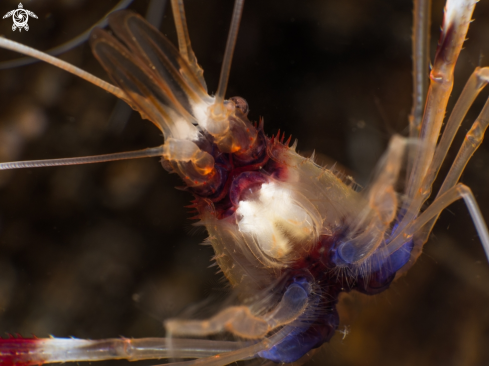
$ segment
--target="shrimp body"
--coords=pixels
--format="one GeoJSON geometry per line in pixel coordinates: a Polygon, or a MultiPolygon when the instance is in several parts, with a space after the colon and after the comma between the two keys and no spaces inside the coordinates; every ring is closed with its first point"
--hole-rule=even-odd
{"type": "MultiPolygon", "coordinates": [[[[398,270],[409,260],[413,242],[409,237],[397,251],[385,254],[386,231],[395,226],[398,209],[397,199],[389,188],[390,181],[378,183],[388,190],[373,198],[354,190],[354,185],[345,183],[331,170],[319,167],[312,159],[302,157],[280,135],[270,138],[265,135],[262,123],[253,125],[247,118],[248,106],[244,99],[235,96],[221,105],[205,92],[197,67],[188,64],[171,44],[136,15],[126,12],[113,14],[109,21],[118,39],[101,30],[95,31],[92,36],[92,49],[115,83],[127,94],[130,103],[159,127],[165,135],[162,164],[164,168],[179,175],[195,198],[191,207],[197,210],[200,225],[205,226],[210,236],[208,240],[215,252],[215,261],[243,301],[250,301],[249,305],[229,308],[216,316],[210,325],[205,322],[170,321],[165,324],[171,334],[203,336],[225,329],[245,338],[254,339],[262,338],[282,327],[283,338],[270,349],[259,353],[263,357],[278,362],[293,362],[331,338],[339,324],[336,303],[341,292],[355,289],[368,294],[378,293],[388,288],[398,270]],[[368,201],[387,200],[387,204],[368,201]]],[[[396,137],[391,144],[398,160],[405,142],[396,137]]]]}
{"type": "Polygon", "coordinates": [[[316,165],[311,159],[300,156],[291,148],[281,143],[278,137],[264,139],[266,147],[259,163],[232,169],[227,173],[230,189],[223,200],[215,201],[196,196],[195,204],[202,224],[206,226],[210,236],[208,240],[212,245],[216,254],[215,260],[226,277],[244,299],[257,298],[259,302],[250,306],[259,309],[256,315],[265,314],[275,307],[291,284],[300,284],[308,294],[308,305],[294,321],[287,325],[289,334],[284,340],[267,351],[261,352],[260,356],[278,362],[293,362],[330,339],[334,334],[340,322],[336,307],[339,293],[356,290],[366,294],[377,294],[388,288],[398,270],[409,260],[413,242],[408,240],[402,248],[389,257],[381,259],[379,250],[373,252],[367,265],[346,264],[337,253],[338,248],[349,235],[349,226],[358,213],[357,208],[365,204],[365,198],[351,185],[346,184],[334,172],[316,165]]]}

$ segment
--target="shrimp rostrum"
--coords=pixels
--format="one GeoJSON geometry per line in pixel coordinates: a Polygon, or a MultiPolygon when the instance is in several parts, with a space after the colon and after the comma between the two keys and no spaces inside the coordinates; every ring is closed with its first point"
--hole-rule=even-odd
{"type": "MultiPolygon", "coordinates": [[[[178,49],[140,16],[128,11],[115,12],[108,18],[112,33],[97,28],[91,35],[91,45],[94,53],[116,86],[107,83],[55,58],[2,38],[0,46],[39,58],[84,78],[122,99],[162,131],[164,145],[138,151],[78,158],[1,163],[1,169],[79,164],[158,156],[164,169],[179,176],[193,199],[190,207],[195,210],[197,225],[205,227],[215,254],[213,260],[228,281],[235,294],[233,303],[222,308],[209,318],[197,320],[171,319],[165,322],[167,338],[85,340],[73,339],[35,339],[13,338],[0,340],[0,360],[12,364],[38,364],[50,362],[87,361],[123,358],[131,360],[171,358],[191,358],[185,364],[223,365],[255,357],[283,364],[307,359],[312,351],[331,339],[340,324],[336,308],[339,294],[353,290],[370,295],[385,291],[392,282],[415,263],[441,211],[458,199],[464,199],[486,253],[489,257],[489,233],[471,189],[458,182],[468,161],[481,142],[489,120],[489,107],[487,103],[467,135],[440,189],[429,204],[433,184],[461,123],[477,95],[489,80],[489,68],[476,68],[441,132],[447,104],[453,85],[453,71],[467,33],[476,0],[448,0],[440,39],[430,74],[428,91],[423,86],[428,73],[427,44],[423,34],[414,34],[415,64],[414,103],[407,137],[393,135],[368,187],[362,190],[334,170],[318,166],[313,159],[300,156],[296,151],[297,141],[292,144],[280,134],[270,137],[265,134],[263,120],[253,124],[248,118],[248,104],[242,97],[224,98],[244,0],[236,0],[218,88],[214,97],[208,93],[203,73],[191,48],[182,0],[171,0],[178,38],[178,49]],[[223,333],[234,335],[235,341],[205,340],[223,333]]],[[[417,22],[426,14],[427,1],[417,1],[414,9],[417,22]]]]}

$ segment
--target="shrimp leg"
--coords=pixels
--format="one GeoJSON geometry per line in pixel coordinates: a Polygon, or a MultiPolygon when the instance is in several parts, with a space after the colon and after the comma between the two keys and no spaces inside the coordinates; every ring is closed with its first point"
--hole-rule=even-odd
{"type": "MultiPolygon", "coordinates": [[[[458,182],[463,171],[466,165],[483,140],[484,134],[489,124],[489,99],[485,104],[480,114],[468,132],[460,149],[438,193],[438,197],[451,189],[458,182]]],[[[472,217],[477,227],[479,225],[485,221],[480,214],[480,217],[472,217]]],[[[489,258],[489,246],[482,239],[484,248],[489,258]]],[[[430,230],[433,225],[437,218],[435,218],[428,225],[430,230]]]]}
{"type": "MultiPolygon", "coordinates": [[[[426,96],[428,88],[429,62],[429,48],[430,40],[429,33],[431,14],[431,0],[414,0],[414,15],[412,51],[413,57],[413,103],[409,119],[409,134],[410,138],[418,138],[420,132],[426,96]]],[[[409,164],[412,164],[415,152],[415,146],[408,146],[409,164]]],[[[408,164],[407,171],[411,171],[412,166],[408,164]]]]}
{"type": "Polygon", "coordinates": [[[46,363],[79,362],[124,359],[131,361],[154,359],[183,358],[197,358],[197,360],[175,363],[181,365],[203,364],[207,366],[213,365],[218,366],[249,358],[273,346],[287,336],[288,332],[281,330],[272,336],[254,344],[230,341],[219,341],[195,339],[173,339],[169,340],[164,338],[116,339],[89,340],[66,338],[36,339],[12,338],[0,341],[0,363],[12,365],[21,364],[27,366],[40,365],[46,363]]]}
{"type": "Polygon", "coordinates": [[[281,301],[271,312],[261,317],[254,315],[248,306],[235,306],[226,308],[210,319],[198,321],[196,320],[169,320],[165,322],[165,326],[169,335],[205,336],[218,333],[224,331],[228,331],[238,336],[251,339],[261,338],[267,335],[271,331],[278,327],[291,323],[303,314],[308,304],[308,297],[311,289],[294,283],[287,288],[281,301]]]}
{"type": "MultiPolygon", "coordinates": [[[[425,179],[425,191],[426,197],[431,191],[431,185],[435,179],[456,133],[464,118],[468,110],[479,93],[486,86],[489,81],[489,68],[485,67],[476,69],[469,79],[464,89],[451,114],[446,127],[436,151],[429,173],[425,179]]],[[[489,115],[488,102],[486,104],[470,130],[467,134],[462,145],[444,182],[437,195],[438,197],[455,185],[458,181],[467,163],[481,143],[483,138],[484,132],[487,127],[489,115]]],[[[413,253],[415,259],[421,252],[422,246],[426,241],[439,215],[437,215],[418,233],[415,239],[415,247],[413,253]]]]}
{"type": "Polygon", "coordinates": [[[396,217],[398,202],[394,188],[395,183],[398,179],[400,169],[406,145],[406,139],[396,135],[391,138],[388,149],[380,165],[379,171],[366,197],[366,202],[365,207],[351,225],[351,229],[353,237],[347,237],[339,247],[337,253],[339,256],[339,262],[343,261],[347,263],[352,263],[359,262],[364,258],[369,258],[372,253],[383,243],[386,231],[396,217]]]}
{"type": "Polygon", "coordinates": [[[420,135],[421,141],[425,146],[423,150],[419,150],[414,158],[412,169],[409,173],[407,196],[403,208],[405,215],[397,227],[394,236],[399,236],[415,219],[425,199],[422,191],[426,188],[423,183],[426,175],[431,165],[446,109],[447,103],[453,87],[453,71],[467,33],[471,18],[476,2],[475,0],[465,1],[448,1],[446,6],[445,17],[441,36],[430,76],[431,82],[428,94],[420,135]]]}
{"type": "Polygon", "coordinates": [[[287,325],[296,321],[307,310],[312,289],[308,281],[289,285],[282,299],[276,307],[262,318],[253,316],[247,307],[242,306],[225,309],[209,321],[194,322],[190,321],[168,321],[166,326],[170,334],[184,334],[204,335],[226,330],[248,338],[265,338],[253,344],[233,342],[186,339],[161,339],[155,338],[131,339],[109,339],[97,341],[73,339],[30,339],[14,338],[2,340],[0,344],[0,363],[32,365],[45,363],[75,361],[94,361],[116,359],[138,360],[164,358],[201,358],[195,361],[189,361],[177,364],[186,364],[223,365],[252,357],[275,346],[285,339],[295,327],[287,325]],[[270,337],[264,337],[270,330],[286,325],[270,337]]]}
{"type": "Polygon", "coordinates": [[[437,215],[452,203],[459,199],[464,199],[479,236],[487,256],[489,260],[489,232],[472,191],[464,184],[459,183],[435,199],[435,201],[407,227],[404,234],[398,236],[387,245],[386,252],[386,256],[390,256],[404,245],[408,239],[412,237],[416,232],[432,219],[437,217],[437,215]]]}
{"type": "Polygon", "coordinates": [[[151,359],[180,358],[193,358],[206,357],[221,353],[230,352],[244,347],[245,343],[230,341],[218,341],[191,339],[176,339],[170,340],[163,338],[148,338],[132,339],[120,338],[96,340],[90,340],[67,338],[33,339],[29,338],[10,338],[0,340],[0,362],[7,364],[38,365],[46,363],[93,361],[124,359],[135,361],[151,359]]]}
{"type": "Polygon", "coordinates": [[[435,154],[429,172],[424,181],[424,194],[428,195],[431,191],[431,187],[446,156],[456,134],[466,114],[476,98],[489,81],[489,67],[485,67],[483,68],[476,68],[466,84],[448,120],[444,131],[441,137],[439,145],[436,148],[435,154]]]}

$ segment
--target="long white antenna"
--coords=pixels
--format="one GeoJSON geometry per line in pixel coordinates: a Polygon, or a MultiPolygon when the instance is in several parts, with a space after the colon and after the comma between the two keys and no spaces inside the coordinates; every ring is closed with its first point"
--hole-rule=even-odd
{"type": "Polygon", "coordinates": [[[0,170],[6,170],[28,168],[48,167],[59,166],[76,165],[96,163],[141,158],[154,157],[163,155],[163,146],[150,148],[134,151],[92,156],[69,158],[51,159],[41,160],[23,161],[0,163],[0,170]]]}
{"type": "Polygon", "coordinates": [[[117,97],[125,101],[129,102],[127,96],[121,89],[96,77],[89,73],[84,71],[77,67],[59,59],[42,52],[35,49],[0,36],[0,47],[24,54],[25,55],[33,57],[46,62],[50,64],[73,74],[103,89],[117,97]]]}

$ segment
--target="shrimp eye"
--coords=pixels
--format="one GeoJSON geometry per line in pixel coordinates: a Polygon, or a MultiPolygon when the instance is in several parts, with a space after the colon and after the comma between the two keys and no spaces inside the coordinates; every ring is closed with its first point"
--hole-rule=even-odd
{"type": "Polygon", "coordinates": [[[230,100],[234,102],[237,109],[239,109],[246,117],[249,111],[249,108],[248,104],[244,98],[237,96],[235,97],[231,97],[230,100]]]}

